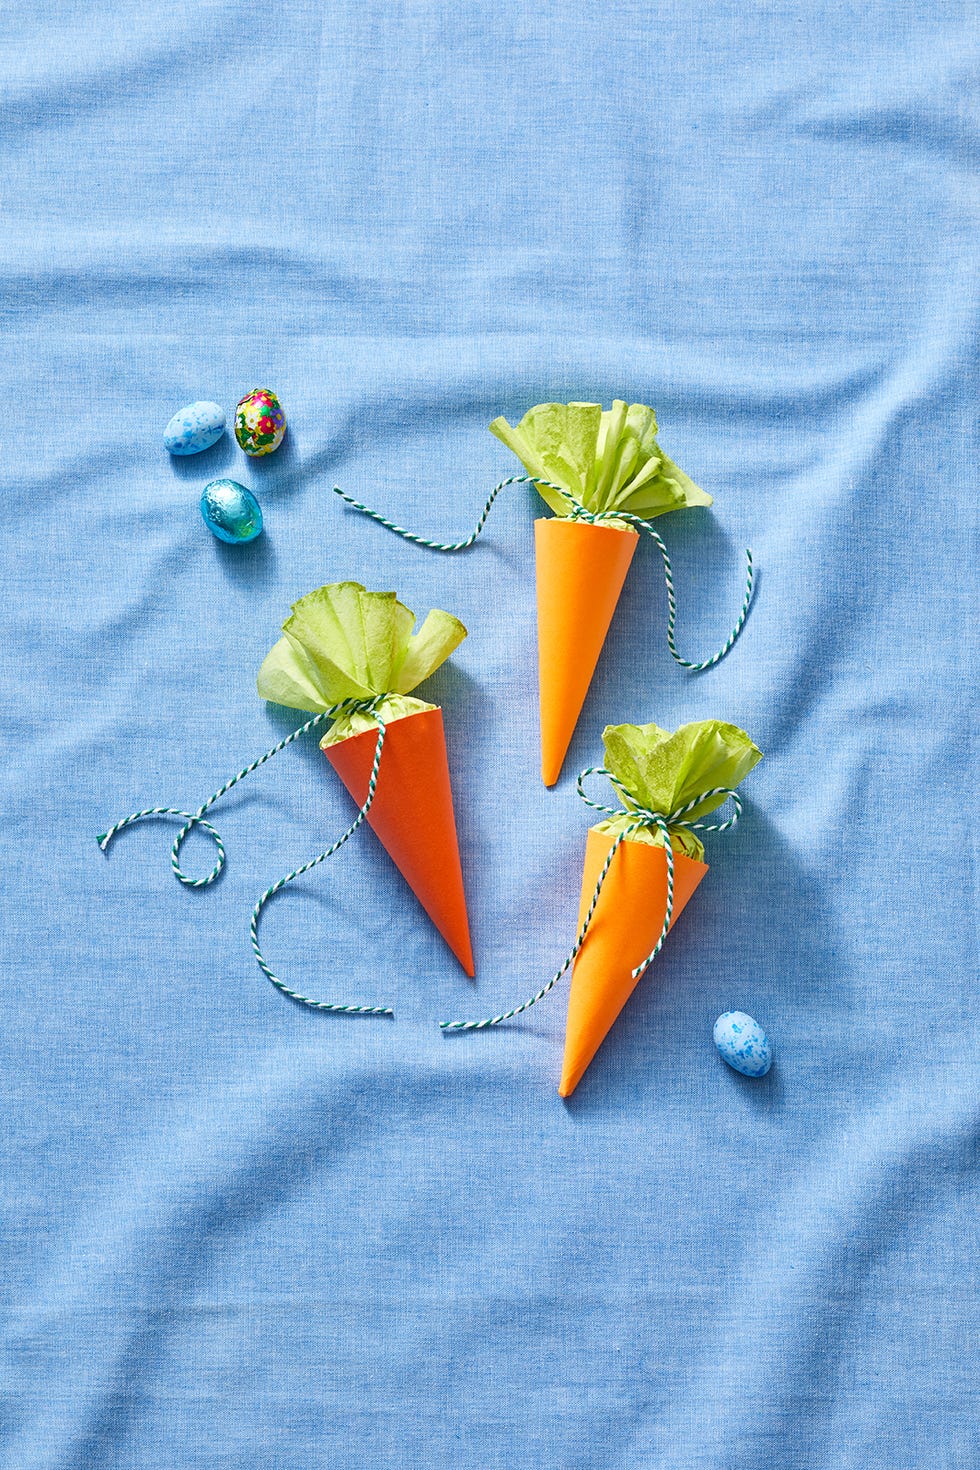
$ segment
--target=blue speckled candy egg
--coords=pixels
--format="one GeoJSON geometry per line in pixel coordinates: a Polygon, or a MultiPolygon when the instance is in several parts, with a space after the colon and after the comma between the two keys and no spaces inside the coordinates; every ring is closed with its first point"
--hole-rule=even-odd
{"type": "Polygon", "coordinates": [[[772,1051],[767,1035],[754,1019],[745,1013],[735,1011],[720,1015],[714,1024],[713,1035],[716,1048],[726,1063],[741,1074],[751,1077],[762,1077],[769,1071],[772,1061],[772,1051]]]}
{"type": "Polygon", "coordinates": [[[263,517],[258,501],[247,488],[230,479],[217,479],[206,485],[201,500],[201,512],[205,523],[215,536],[226,543],[241,544],[254,540],[263,530],[263,517]]]}
{"type": "Polygon", "coordinates": [[[171,418],[164,433],[164,448],[173,455],[184,456],[199,453],[209,448],[219,439],[225,428],[225,412],[218,404],[205,401],[199,401],[184,407],[171,418]]]}

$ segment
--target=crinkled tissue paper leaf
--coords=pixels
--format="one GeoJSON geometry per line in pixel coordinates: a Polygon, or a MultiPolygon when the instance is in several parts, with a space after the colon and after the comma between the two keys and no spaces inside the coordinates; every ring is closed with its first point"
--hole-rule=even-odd
{"type": "MultiPolygon", "coordinates": [[[[321,713],[344,701],[386,696],[377,713],[386,722],[434,706],[405,696],[444,662],[468,634],[460,620],[438,608],[431,611],[415,634],[415,614],[401,603],[394,592],[368,592],[360,583],[344,582],[320,587],[295,603],[283,627],[283,635],[264,660],[256,680],[260,697],[289,707],[321,713]]],[[[338,716],[322,743],[328,745],[375,726],[375,720],[362,712],[338,716]]]]}
{"type": "MultiPolygon", "coordinates": [[[[654,411],[645,405],[616,400],[609,411],[594,403],[540,404],[530,409],[515,428],[500,416],[490,426],[490,431],[516,454],[531,476],[559,485],[579,503],[594,512],[624,512],[648,519],[685,506],[710,506],[713,498],[698,487],[662,450],[656,440],[657,423],[654,411]]],[[[556,490],[537,485],[539,493],[557,516],[567,517],[574,506],[556,490]]]]}
{"type": "MultiPolygon", "coordinates": [[[[606,768],[622,788],[627,806],[640,806],[667,814],[697,799],[703,792],[719,786],[734,789],[763,757],[746,732],[732,724],[713,719],[684,724],[672,733],[653,724],[607,726],[603,733],[606,768]]],[[[705,849],[696,835],[680,827],[670,829],[673,849],[700,860],[705,849]]],[[[695,821],[723,804],[725,796],[710,797],[685,814],[684,821],[695,821]]],[[[599,830],[617,836],[629,823],[629,817],[619,816],[599,824],[599,830]]],[[[662,845],[662,836],[658,830],[641,829],[630,838],[662,845]]]]}

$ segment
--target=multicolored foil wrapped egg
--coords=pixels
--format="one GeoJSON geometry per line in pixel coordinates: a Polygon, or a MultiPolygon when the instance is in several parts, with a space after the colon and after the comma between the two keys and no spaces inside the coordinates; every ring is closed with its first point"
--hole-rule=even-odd
{"type": "Polygon", "coordinates": [[[270,389],[260,388],[247,393],[238,403],[235,414],[235,432],[238,443],[245,453],[253,457],[263,456],[274,452],[282,442],[286,428],[285,416],[277,396],[270,389]]]}
{"type": "Polygon", "coordinates": [[[736,1071],[748,1077],[760,1077],[768,1073],[772,1062],[772,1050],[766,1033],[751,1016],[737,1011],[725,1013],[718,1017],[713,1027],[713,1037],[717,1050],[725,1062],[736,1071]]]}
{"type": "Polygon", "coordinates": [[[225,427],[225,412],[219,405],[209,401],[198,401],[186,406],[173,415],[164,432],[164,447],[171,455],[186,456],[199,453],[209,448],[221,437],[225,427]]]}
{"type": "Polygon", "coordinates": [[[218,539],[230,544],[241,544],[253,541],[263,530],[263,519],[261,509],[254,495],[245,487],[230,479],[217,479],[206,485],[201,500],[201,513],[207,527],[218,539]]]}

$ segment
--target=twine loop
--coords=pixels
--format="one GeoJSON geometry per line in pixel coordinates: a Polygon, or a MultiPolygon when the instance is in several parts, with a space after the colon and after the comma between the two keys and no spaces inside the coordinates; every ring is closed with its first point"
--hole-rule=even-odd
{"type": "Polygon", "coordinates": [[[237,783],[295,740],[325,721],[360,712],[373,716],[378,726],[378,738],[369,779],[367,798],[353,822],[330,848],[302,866],[281,878],[264,892],[253,910],[250,928],[251,943],[257,962],[269,981],[288,997],[313,1009],[345,1014],[390,1016],[394,1013],[389,1007],[353,1005],[312,999],[288,987],[266,963],[258,941],[258,921],[266,902],[289,883],[309,871],[337,851],[361,825],[374,799],[386,729],[378,711],[388,694],[382,693],[362,699],[347,699],[313,717],[229,780],[194,813],[172,808],[157,807],[138,811],[119,821],[97,839],[104,853],[118,832],[140,819],[158,816],[174,816],[186,819],[171,849],[171,865],[177,879],[189,887],[199,888],[207,886],[217,878],[225,865],[226,853],[220,834],[203,815],[237,783]],[[217,848],[218,860],[208,876],[195,879],[184,873],[179,863],[181,845],[188,834],[196,825],[211,837],[217,848]]]}
{"type": "Polygon", "coordinates": [[[379,695],[360,700],[346,700],[314,716],[260,757],[241,770],[214,793],[193,813],[174,808],[156,807],[135,812],[118,821],[96,839],[104,854],[118,833],[139,820],[152,817],[171,816],[183,818],[184,824],[176,836],[171,849],[171,867],[177,880],[188,887],[201,888],[208,886],[221,874],[226,861],[226,849],[214,825],[203,819],[212,806],[246,776],[255,771],[273,756],[309,731],[342,714],[361,712],[373,714],[386,695],[379,695]],[[218,853],[216,865],[205,877],[195,878],[185,873],[180,866],[180,852],[185,839],[194,827],[200,827],[214,842],[218,853]]]}
{"type": "Polygon", "coordinates": [[[494,1027],[521,1014],[546,996],[574,963],[586,939],[606,879],[619,848],[628,837],[640,830],[656,830],[661,834],[666,858],[667,880],[667,903],[661,932],[652,951],[632,972],[633,980],[639,980],[660,952],[672,922],[674,898],[674,855],[670,837],[671,828],[692,831],[724,831],[734,826],[742,812],[742,802],[737,792],[730,788],[712,788],[668,814],[649,809],[633,801],[617,778],[604,767],[588,767],[577,778],[577,793],[588,806],[611,817],[627,817],[628,825],[615,837],[600,872],[589,907],[572,948],[555,975],[535,994],[511,1010],[475,1021],[444,1021],[439,1023],[442,1030],[449,1032],[479,1030],[494,1027]],[[722,823],[691,822],[684,820],[685,815],[717,795],[733,801],[734,814],[722,823]],[[590,775],[602,775],[608,778],[624,802],[621,807],[609,807],[593,801],[585,793],[582,783],[590,775]]]}
{"type": "Polygon", "coordinates": [[[731,649],[741,633],[748,615],[754,592],[754,566],[751,549],[745,549],[747,568],[745,588],[739,614],[726,640],[716,652],[704,660],[694,661],[684,658],[678,650],[675,642],[676,599],[671,562],[664,541],[648,520],[628,512],[612,510],[592,511],[580,502],[565,488],[535,476],[515,474],[494,487],[472,532],[464,539],[449,543],[432,540],[403,528],[335,486],[334,491],[350,506],[409,542],[430,549],[446,552],[462,551],[472,546],[481,534],[496,498],[503,489],[514,484],[532,484],[555,491],[569,503],[568,519],[598,526],[615,522],[626,523],[639,533],[648,535],[656,545],[662,559],[668,604],[667,641],[669,652],[678,665],[692,672],[701,672],[717,664],[731,649]]]}

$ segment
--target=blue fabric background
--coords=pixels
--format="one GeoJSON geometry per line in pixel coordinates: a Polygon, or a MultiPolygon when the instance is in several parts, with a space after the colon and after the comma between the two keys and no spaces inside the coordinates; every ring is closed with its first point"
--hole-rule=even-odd
{"type": "MultiPolygon", "coordinates": [[[[1,1463],[12,1470],[340,1467],[574,1470],[976,1470],[978,1418],[975,836],[977,144],[975,8],[952,0],[528,3],[289,0],[264,8],[213,0],[40,0],[6,15],[0,119],[3,354],[4,888],[1,1463]],[[222,882],[199,893],[178,887],[166,861],[172,825],[142,823],[101,856],[94,836],[138,805],[194,805],[299,721],[258,701],[253,676],[292,600],[321,582],[350,577],[459,613],[472,635],[429,687],[444,706],[479,975],[464,980],[368,831],[268,911],[266,952],[284,977],[318,994],[395,1004],[394,1022],[314,1016],[280,999],[258,973],[246,942],[248,908],[267,883],[333,840],[352,808],[313,742],[280,755],[216,810],[231,857],[222,882]],[[718,670],[691,678],[668,659],[657,555],[641,548],[558,789],[537,780],[530,491],[508,491],[477,550],[453,559],[408,547],[339,505],[333,482],[431,536],[467,532],[491,484],[517,467],[485,425],[548,398],[652,402],[667,449],[717,500],[659,523],[677,561],[682,649],[697,657],[721,642],[737,608],[746,543],[763,571],[744,639],[718,670]],[[741,826],[710,844],[711,874],[568,1106],[556,1099],[566,991],[505,1032],[445,1038],[434,1022],[516,1003],[551,974],[572,939],[588,813],[574,796],[573,772],[598,758],[606,721],[679,722],[713,714],[744,724],[765,751],[741,826]],[[271,461],[249,464],[228,439],[200,459],[170,461],[160,435],[174,409],[201,396],[227,405],[259,383],[280,393],[291,429],[271,461]],[[209,538],[196,511],[203,482],[230,472],[261,496],[268,534],[242,551],[209,538]],[[779,1060],[761,1084],[726,1071],[710,1045],[715,1014],[737,1006],[764,1022],[779,1060]]],[[[212,850],[194,836],[186,860],[204,872],[212,850]]]]}

